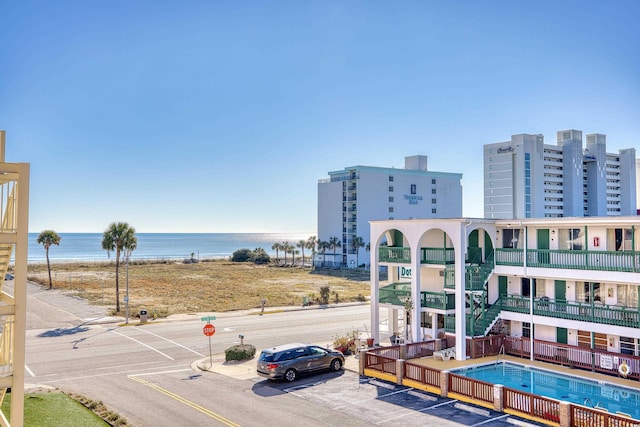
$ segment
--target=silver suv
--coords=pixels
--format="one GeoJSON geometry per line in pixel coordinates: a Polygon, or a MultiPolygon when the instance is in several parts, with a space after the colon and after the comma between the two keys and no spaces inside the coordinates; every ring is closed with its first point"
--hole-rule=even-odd
{"type": "Polygon", "coordinates": [[[338,351],[331,351],[318,346],[300,343],[294,343],[278,346],[268,349],[262,351],[257,362],[257,371],[258,375],[272,380],[283,379],[290,382],[295,380],[300,374],[323,370],[339,371],[344,366],[344,357],[342,353],[338,351]]]}

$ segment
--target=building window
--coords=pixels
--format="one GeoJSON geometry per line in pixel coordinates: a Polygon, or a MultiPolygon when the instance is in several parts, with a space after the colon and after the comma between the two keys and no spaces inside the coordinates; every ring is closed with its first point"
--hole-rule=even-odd
{"type": "Polygon", "coordinates": [[[617,285],[617,303],[629,308],[637,309],[638,305],[638,294],[636,285],[617,285]]]}
{"type": "Polygon", "coordinates": [[[436,204],[436,200],[434,197],[432,200],[432,204],[436,204]]]}
{"type": "Polygon", "coordinates": [[[522,337],[525,338],[530,338],[531,336],[531,324],[528,322],[523,322],[522,327],[522,337]]]}
{"type": "Polygon", "coordinates": [[[576,300],[578,301],[591,302],[591,295],[593,291],[593,301],[602,301],[601,290],[601,284],[592,282],[576,282],[576,300]]]}
{"type": "Polygon", "coordinates": [[[623,354],[633,355],[637,355],[637,348],[636,341],[634,338],[628,337],[620,337],[620,353],[623,354]]]}
{"type": "Polygon", "coordinates": [[[436,183],[436,179],[432,179],[431,181],[432,185],[435,185],[436,183]]]}
{"type": "Polygon", "coordinates": [[[633,232],[632,229],[626,229],[617,228],[615,229],[607,229],[608,239],[608,246],[609,250],[622,251],[632,251],[632,236],[633,232]]]}
{"type": "Polygon", "coordinates": [[[391,205],[389,208],[389,212],[392,213],[394,212],[394,209],[391,205]]]}
{"type": "Polygon", "coordinates": [[[393,176],[389,176],[389,182],[393,182],[394,181],[394,177],[393,176]]]}
{"type": "Polygon", "coordinates": [[[436,190],[434,187],[432,190],[432,194],[436,194],[436,190]]]}
{"type": "Polygon", "coordinates": [[[394,191],[393,186],[389,186],[389,192],[393,192],[394,191]]]}
{"type": "Polygon", "coordinates": [[[436,208],[432,208],[432,214],[436,214],[436,208]]]}
{"type": "Polygon", "coordinates": [[[505,248],[518,248],[523,249],[523,243],[520,237],[521,229],[516,229],[506,228],[502,230],[502,234],[503,238],[502,247],[505,248]]]}
{"type": "Polygon", "coordinates": [[[393,196],[389,196],[389,202],[394,202],[394,197],[393,196]]]}
{"type": "Polygon", "coordinates": [[[584,242],[584,233],[582,229],[574,228],[568,229],[558,229],[559,239],[559,249],[570,250],[582,250],[584,242]]]}
{"type": "Polygon", "coordinates": [[[415,184],[411,184],[410,191],[412,195],[415,194],[416,194],[417,189],[415,184]]]}

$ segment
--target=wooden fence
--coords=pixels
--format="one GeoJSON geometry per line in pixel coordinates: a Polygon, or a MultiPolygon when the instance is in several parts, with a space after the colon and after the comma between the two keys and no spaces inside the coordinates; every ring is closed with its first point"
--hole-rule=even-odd
{"type": "MultiPolygon", "coordinates": [[[[399,346],[375,348],[367,351],[363,368],[383,374],[388,379],[389,375],[398,377],[398,366],[404,374],[396,380],[400,384],[406,384],[436,394],[458,398],[480,405],[552,425],[569,425],[579,427],[640,427],[640,422],[622,414],[611,414],[597,409],[560,401],[454,374],[406,360],[403,365],[398,363],[401,353],[406,354],[408,359],[421,357],[425,353],[433,353],[435,341],[406,345],[404,350],[399,346]]],[[[572,363],[574,367],[592,370],[596,362],[600,366],[600,357],[617,357],[626,361],[632,366],[632,372],[637,374],[640,369],[638,358],[626,355],[615,354],[594,350],[535,340],[534,345],[534,355],[536,359],[565,364],[572,363]]],[[[524,357],[528,357],[531,346],[530,340],[504,337],[505,350],[507,354],[524,357]]],[[[494,349],[500,340],[493,341],[481,339],[483,348],[494,349]]],[[[596,371],[611,373],[612,369],[600,368],[596,371]]],[[[617,374],[617,366],[612,368],[617,374]]]]}
{"type": "MultiPolygon", "coordinates": [[[[623,361],[629,366],[629,378],[640,380],[640,357],[632,355],[613,353],[602,350],[579,347],[534,339],[533,359],[550,363],[617,376],[619,375],[618,370],[623,361]]],[[[531,340],[527,338],[504,337],[505,353],[513,356],[530,358],[531,340]]]]}

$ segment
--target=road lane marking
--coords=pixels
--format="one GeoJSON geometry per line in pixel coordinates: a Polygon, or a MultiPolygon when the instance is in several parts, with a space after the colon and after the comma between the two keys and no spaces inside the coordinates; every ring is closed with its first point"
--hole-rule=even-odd
{"type": "Polygon", "coordinates": [[[144,343],[140,341],[128,336],[114,330],[111,331],[111,332],[131,340],[158,353],[163,356],[173,361],[175,359],[168,355],[144,343]]]}
{"type": "Polygon", "coordinates": [[[32,376],[30,377],[35,377],[35,375],[27,365],[25,363],[25,370],[32,376]]]}
{"type": "Polygon", "coordinates": [[[169,339],[159,335],[151,332],[144,329],[139,329],[138,331],[144,332],[169,342],[175,345],[185,349],[201,357],[204,357],[205,355],[200,353],[185,346],[169,339]]]}
{"type": "MultiPolygon", "coordinates": [[[[65,378],[59,378],[54,381],[74,381],[82,379],[95,378],[107,376],[112,376],[115,374],[122,374],[134,375],[132,374],[127,374],[131,372],[136,372],[134,369],[112,372],[91,375],[87,375],[65,378]]],[[[39,378],[50,377],[58,377],[60,374],[52,374],[48,375],[42,376],[39,378]]],[[[186,368],[181,370],[177,370],[176,372],[185,371],[192,371],[192,368],[186,368]]],[[[38,381],[44,384],[52,383],[54,380],[49,381],[38,381]]],[[[137,375],[144,375],[142,374],[134,374],[137,375]]]]}
{"type": "Polygon", "coordinates": [[[486,424],[498,420],[509,417],[510,416],[509,414],[505,414],[505,415],[489,419],[490,420],[483,421],[479,423],[473,425],[470,427],[474,427],[486,424]]]}
{"type": "Polygon", "coordinates": [[[240,425],[224,417],[185,398],[142,378],[138,378],[134,376],[129,376],[129,378],[155,390],[202,413],[229,427],[240,427],[240,425]]]}
{"type": "Polygon", "coordinates": [[[183,369],[169,370],[152,372],[132,374],[128,375],[128,377],[132,377],[147,376],[164,374],[171,373],[183,372],[188,371],[192,371],[191,367],[186,369],[183,369]]]}

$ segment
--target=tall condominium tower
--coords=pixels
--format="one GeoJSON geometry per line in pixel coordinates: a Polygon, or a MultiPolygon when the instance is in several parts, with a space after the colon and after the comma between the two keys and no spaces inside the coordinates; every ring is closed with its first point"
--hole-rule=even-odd
{"type": "Polygon", "coordinates": [[[557,145],[544,144],[543,134],[521,134],[512,136],[510,141],[484,145],[484,218],[508,219],[513,218],[547,218],[593,216],[617,216],[636,215],[636,157],[634,148],[624,149],[615,154],[606,152],[606,136],[602,134],[586,134],[586,147],[583,148],[582,130],[567,130],[557,132],[557,145]]]}
{"type": "Polygon", "coordinates": [[[366,166],[352,166],[339,171],[329,172],[329,177],[318,181],[318,240],[326,242],[338,240],[339,245],[335,245],[316,256],[315,265],[339,266],[353,267],[369,263],[369,254],[366,250],[370,235],[369,220],[453,218],[462,216],[462,174],[430,171],[427,168],[427,156],[416,155],[405,158],[405,165],[404,169],[366,166]],[[354,246],[353,241],[358,237],[362,238],[365,247],[354,246]]]}

